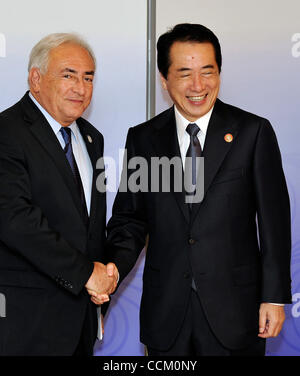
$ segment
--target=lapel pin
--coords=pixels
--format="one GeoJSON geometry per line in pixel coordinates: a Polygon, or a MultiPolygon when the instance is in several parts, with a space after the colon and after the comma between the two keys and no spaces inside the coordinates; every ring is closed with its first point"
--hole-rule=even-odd
{"type": "Polygon", "coordinates": [[[232,134],[229,133],[224,136],[224,140],[229,143],[233,141],[233,137],[232,134]]]}
{"type": "Polygon", "coordinates": [[[90,135],[87,135],[87,140],[88,138],[89,143],[92,143],[92,139],[90,135]]]}

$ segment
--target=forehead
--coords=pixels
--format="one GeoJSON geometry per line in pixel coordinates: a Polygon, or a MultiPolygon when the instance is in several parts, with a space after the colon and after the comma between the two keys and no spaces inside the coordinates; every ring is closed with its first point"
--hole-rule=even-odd
{"type": "Polygon", "coordinates": [[[61,69],[65,67],[72,68],[76,68],[76,70],[83,70],[87,71],[94,70],[95,68],[94,62],[91,56],[87,50],[79,45],[72,43],[64,43],[59,46],[52,49],[49,54],[48,69],[54,69],[56,68],[61,69]]]}
{"type": "Polygon", "coordinates": [[[207,42],[200,43],[198,42],[177,42],[179,41],[173,43],[170,49],[170,64],[193,63],[204,63],[204,62],[212,64],[216,64],[215,53],[214,47],[211,43],[207,42]]]}

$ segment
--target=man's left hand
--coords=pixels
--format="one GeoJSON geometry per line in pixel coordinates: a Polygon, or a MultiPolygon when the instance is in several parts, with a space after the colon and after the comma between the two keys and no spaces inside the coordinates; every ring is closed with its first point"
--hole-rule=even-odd
{"type": "Polygon", "coordinates": [[[263,303],[260,305],[259,316],[259,332],[258,336],[262,338],[266,338],[275,337],[279,334],[282,328],[285,319],[285,315],[284,306],[275,305],[270,303],[263,303]]]}

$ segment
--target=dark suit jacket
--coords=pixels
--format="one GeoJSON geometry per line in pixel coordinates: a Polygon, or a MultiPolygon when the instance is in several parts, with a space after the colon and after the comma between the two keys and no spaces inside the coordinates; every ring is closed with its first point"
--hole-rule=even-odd
{"type": "Polygon", "coordinates": [[[105,238],[106,204],[105,194],[97,192],[95,183],[96,175],[95,165],[97,159],[103,155],[103,137],[92,125],[82,118],[77,119],[77,123],[86,145],[94,170],[89,229],[84,224],[80,201],[70,167],[58,140],[45,118],[26,93],[18,103],[0,114],[0,292],[6,296],[6,318],[0,319],[0,355],[71,355],[75,349],[86,317],[86,340],[92,346],[96,338],[96,306],[91,303],[84,286],[93,270],[93,261],[102,261],[105,238]],[[88,142],[87,135],[91,136],[93,143],[88,142]]]}
{"type": "MultiPolygon", "coordinates": [[[[202,305],[212,330],[224,346],[231,349],[238,349],[248,345],[257,338],[259,306],[260,302],[290,303],[290,214],[289,199],[276,137],[270,123],[266,120],[217,100],[209,124],[203,152],[204,160],[204,198],[200,204],[194,204],[191,214],[185,200],[185,194],[176,192],[118,193],[113,208],[113,215],[108,225],[108,246],[110,250],[110,259],[116,263],[122,280],[132,267],[145,244],[145,236],[150,234],[143,277],[143,290],[140,312],[140,336],[143,343],[155,349],[167,350],[174,340],[182,323],[190,295],[192,278],[194,278],[202,305]],[[226,142],[223,137],[228,133],[233,136],[233,142],[226,142]],[[259,237],[258,239],[256,217],[258,222],[259,237]]],[[[126,146],[129,159],[134,156],[143,156],[150,163],[151,157],[169,157],[180,156],[173,107],[147,122],[129,129],[126,146]]]]}

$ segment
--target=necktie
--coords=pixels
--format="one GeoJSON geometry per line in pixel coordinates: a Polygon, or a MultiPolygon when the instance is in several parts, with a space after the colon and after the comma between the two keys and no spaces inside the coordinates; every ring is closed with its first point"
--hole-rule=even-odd
{"type": "Polygon", "coordinates": [[[85,198],[84,191],[78,168],[73,152],[71,140],[71,129],[68,127],[62,127],[60,130],[61,133],[65,142],[65,146],[64,151],[67,159],[71,168],[72,172],[77,188],[80,198],[82,206],[83,213],[84,219],[85,224],[88,225],[88,215],[85,198]]]}
{"type": "MultiPolygon", "coordinates": [[[[186,129],[187,132],[190,136],[190,144],[186,154],[186,157],[190,157],[192,162],[192,167],[190,162],[189,160],[188,162],[186,158],[185,169],[185,173],[188,173],[187,169],[193,168],[192,169],[192,174],[188,174],[188,178],[192,175],[192,186],[195,187],[196,185],[197,172],[196,165],[196,159],[197,157],[201,157],[202,151],[200,143],[198,138],[197,135],[200,130],[200,128],[194,123],[189,123],[186,129]]],[[[194,291],[197,291],[194,278],[192,278],[192,284],[191,286],[194,291]]],[[[189,193],[189,192],[186,193],[193,196],[194,192],[189,193]]],[[[192,208],[192,204],[190,202],[189,206],[191,210],[192,208]]]]}
{"type": "MultiPolygon", "coordinates": [[[[194,195],[192,189],[193,187],[195,191],[196,185],[197,171],[196,162],[196,158],[201,156],[202,152],[200,143],[197,135],[200,130],[196,123],[191,123],[187,125],[186,131],[190,136],[190,144],[186,154],[185,172],[188,177],[192,176],[192,182],[189,181],[187,182],[190,189],[188,189],[187,195],[194,195]]],[[[189,207],[191,208],[192,203],[189,207]]]]}

